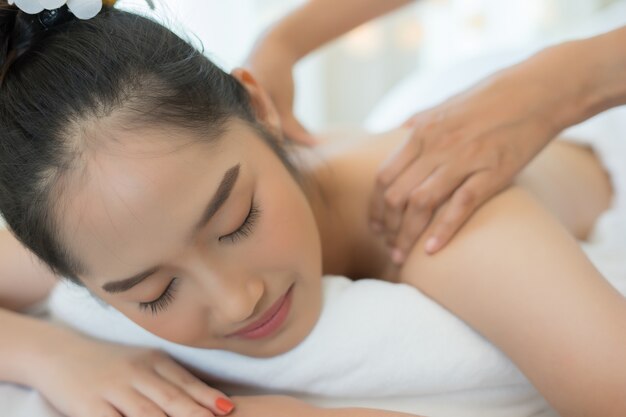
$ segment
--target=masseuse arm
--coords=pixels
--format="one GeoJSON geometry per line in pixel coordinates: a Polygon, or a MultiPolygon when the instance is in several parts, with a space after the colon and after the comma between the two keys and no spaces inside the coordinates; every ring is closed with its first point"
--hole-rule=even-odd
{"type": "Polygon", "coordinates": [[[626,362],[623,355],[626,342],[626,299],[610,286],[588,260],[577,243],[558,222],[524,190],[513,188],[499,194],[479,209],[444,250],[432,256],[424,255],[423,240],[413,249],[401,272],[401,281],[414,285],[472,326],[505,352],[563,417],[601,416],[612,417],[626,416],[626,362]]]}
{"type": "Polygon", "coordinates": [[[294,90],[292,70],[297,61],[316,49],[359,25],[406,4],[411,0],[310,0],[280,20],[260,37],[247,60],[247,65],[261,85],[268,91],[279,113],[284,132],[291,139],[304,144],[311,144],[315,142],[293,115],[293,104],[294,90]]]}
{"type": "Polygon", "coordinates": [[[400,264],[431,221],[435,226],[429,230],[427,249],[431,254],[443,247],[478,207],[511,182],[513,177],[553,138],[562,130],[609,108],[626,103],[626,26],[611,32],[587,39],[572,41],[548,48],[525,61],[495,74],[468,90],[433,108],[417,114],[409,122],[413,127],[412,137],[381,166],[371,204],[371,218],[376,229],[386,233],[389,246],[397,249],[395,258],[400,264]]]}

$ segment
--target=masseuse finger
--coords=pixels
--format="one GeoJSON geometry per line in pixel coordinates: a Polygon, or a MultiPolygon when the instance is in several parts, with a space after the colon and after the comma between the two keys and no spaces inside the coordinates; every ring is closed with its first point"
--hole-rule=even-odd
{"type": "Polygon", "coordinates": [[[405,142],[392,153],[380,167],[376,175],[374,189],[370,202],[370,206],[369,210],[371,227],[376,232],[382,232],[384,229],[384,217],[386,204],[385,199],[385,193],[398,177],[415,159],[419,157],[421,150],[421,141],[414,141],[410,135],[405,142]]]}
{"type": "Polygon", "coordinates": [[[473,213],[479,207],[490,197],[498,191],[501,187],[495,185],[490,178],[491,173],[487,171],[482,171],[471,176],[454,192],[449,201],[438,213],[432,224],[425,245],[425,249],[427,253],[433,254],[445,246],[473,213]]]}
{"type": "Polygon", "coordinates": [[[439,167],[415,189],[411,191],[407,207],[403,215],[402,224],[392,245],[392,260],[397,263],[402,263],[409,252],[431,221],[433,216],[458,187],[469,177],[463,170],[458,170],[456,165],[448,164],[439,167]]]}
{"type": "MultiPolygon", "coordinates": [[[[388,245],[393,246],[400,231],[403,220],[406,216],[408,205],[412,205],[413,211],[411,214],[415,216],[425,216],[429,219],[436,202],[433,198],[438,195],[425,193],[420,191],[423,186],[426,179],[432,177],[439,170],[438,162],[431,158],[423,161],[414,161],[394,182],[385,193],[385,208],[383,221],[388,245]]],[[[433,193],[439,193],[441,190],[433,190],[433,193]]]]}
{"type": "Polygon", "coordinates": [[[229,400],[225,394],[209,386],[176,362],[167,360],[154,365],[155,371],[163,377],[190,395],[193,399],[199,403],[219,414],[229,413],[234,407],[233,402],[229,400]]]}

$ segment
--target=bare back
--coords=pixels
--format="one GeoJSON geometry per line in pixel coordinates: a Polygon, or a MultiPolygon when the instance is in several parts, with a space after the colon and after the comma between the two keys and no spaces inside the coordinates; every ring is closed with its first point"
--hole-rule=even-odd
{"type": "MultiPolygon", "coordinates": [[[[562,416],[583,416],[591,415],[622,416],[626,410],[622,399],[626,384],[626,364],[621,359],[626,340],[626,301],[600,274],[585,255],[576,240],[585,238],[600,214],[609,207],[612,196],[610,180],[595,155],[586,148],[567,143],[555,142],[519,175],[516,184],[484,203],[443,250],[432,256],[424,254],[424,238],[418,241],[397,274],[390,273],[387,279],[415,286],[468,324],[500,348],[521,370],[562,416]]],[[[339,215],[344,221],[358,219],[351,233],[361,239],[353,239],[357,252],[352,270],[347,270],[345,275],[383,277],[390,264],[383,241],[367,230],[367,205],[378,166],[406,138],[406,132],[396,131],[387,134],[355,140],[324,149],[326,159],[335,179],[325,185],[338,204],[339,215]]]]}
{"type": "MultiPolygon", "coordinates": [[[[393,280],[387,248],[383,238],[370,233],[368,225],[368,205],[373,189],[377,169],[408,137],[409,130],[397,129],[383,134],[372,135],[361,131],[338,131],[327,134],[317,150],[332,174],[320,176],[321,184],[336,203],[337,210],[344,219],[355,224],[354,236],[368,237],[355,243],[355,262],[348,268],[326,271],[356,278],[373,276],[393,280]]],[[[590,149],[570,142],[556,140],[546,147],[516,178],[515,184],[529,193],[563,225],[571,235],[580,240],[585,240],[597,219],[611,205],[612,193],[611,181],[597,157],[590,149]]]]}

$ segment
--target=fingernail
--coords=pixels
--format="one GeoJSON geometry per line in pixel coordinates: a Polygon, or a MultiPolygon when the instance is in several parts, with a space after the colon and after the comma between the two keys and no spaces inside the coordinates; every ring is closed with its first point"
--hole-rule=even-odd
{"type": "Polygon", "coordinates": [[[371,228],[376,232],[381,232],[382,230],[382,224],[379,222],[371,222],[371,228]]]}
{"type": "Polygon", "coordinates": [[[391,255],[392,261],[397,264],[399,264],[403,262],[404,256],[402,251],[396,248],[397,249],[393,249],[391,255]]]}
{"type": "Polygon", "coordinates": [[[434,252],[437,248],[439,243],[438,239],[434,237],[430,237],[425,244],[425,248],[426,252],[430,253],[434,252]]]}
{"type": "Polygon", "coordinates": [[[235,408],[234,404],[229,400],[225,398],[221,397],[216,400],[215,404],[218,409],[224,413],[228,414],[229,413],[235,408]]]}

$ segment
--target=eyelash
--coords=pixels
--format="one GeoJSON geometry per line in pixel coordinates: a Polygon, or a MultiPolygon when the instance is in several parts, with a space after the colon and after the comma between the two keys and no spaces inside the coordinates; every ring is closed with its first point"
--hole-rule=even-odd
{"type": "Polygon", "coordinates": [[[156,314],[161,311],[164,311],[173,299],[173,295],[176,289],[176,286],[178,279],[176,276],[168,285],[162,294],[156,299],[150,302],[140,302],[139,306],[142,311],[150,310],[152,314],[156,314]]]}
{"type": "MultiPolygon", "coordinates": [[[[253,200],[248,214],[242,225],[235,231],[227,235],[219,237],[218,240],[229,239],[231,243],[234,243],[241,239],[249,236],[252,232],[254,226],[260,214],[260,210],[257,204],[253,200]]],[[[173,295],[176,289],[178,279],[176,276],[168,285],[162,294],[155,300],[148,302],[139,302],[140,310],[145,311],[150,310],[152,314],[156,314],[166,309],[169,304],[173,301],[173,295]]]]}
{"type": "Polygon", "coordinates": [[[218,239],[220,242],[224,239],[228,239],[231,243],[235,243],[241,239],[249,236],[252,232],[255,224],[260,214],[260,210],[257,204],[253,200],[248,214],[242,225],[235,231],[227,235],[219,237],[218,239]]]}

